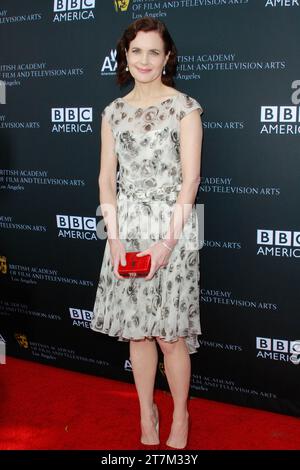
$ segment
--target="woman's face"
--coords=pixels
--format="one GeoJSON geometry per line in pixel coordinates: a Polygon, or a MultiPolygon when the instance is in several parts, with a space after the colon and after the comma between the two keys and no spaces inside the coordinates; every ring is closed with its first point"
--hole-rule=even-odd
{"type": "Polygon", "coordinates": [[[154,31],[145,32],[143,31],[139,31],[134,40],[131,41],[129,45],[129,49],[126,54],[129,70],[133,78],[137,81],[145,83],[150,82],[161,77],[162,71],[164,66],[167,62],[170,52],[165,56],[164,48],[164,44],[158,32],[154,31]]]}

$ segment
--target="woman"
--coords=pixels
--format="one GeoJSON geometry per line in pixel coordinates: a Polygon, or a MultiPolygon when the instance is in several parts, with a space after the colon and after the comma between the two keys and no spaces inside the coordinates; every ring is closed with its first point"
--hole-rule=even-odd
{"type": "Polygon", "coordinates": [[[174,405],[173,419],[167,446],[181,450],[187,444],[189,421],[187,406],[191,369],[190,356],[199,346],[197,335],[201,333],[199,313],[199,247],[189,248],[185,238],[193,238],[196,232],[194,203],[200,181],[202,131],[201,114],[203,110],[197,101],[172,87],[176,66],[176,49],[172,39],[164,24],[156,19],[146,17],[137,20],[126,29],[117,46],[117,79],[119,86],[133,80],[134,86],[126,96],[117,98],[106,107],[102,114],[101,141],[100,201],[108,236],[97,291],[91,329],[117,337],[122,341],[130,341],[130,357],[140,405],[141,429],[141,443],[148,445],[159,444],[158,425],[158,410],[153,401],[154,385],[158,361],[157,342],[164,355],[164,366],[174,405]],[[140,256],[151,254],[151,268],[147,277],[126,279],[118,273],[119,263],[126,265],[125,255],[127,251],[140,251],[140,256]],[[119,161],[119,192],[116,196],[116,174],[119,161]],[[149,235],[143,237],[150,218],[152,222],[149,235]]]}

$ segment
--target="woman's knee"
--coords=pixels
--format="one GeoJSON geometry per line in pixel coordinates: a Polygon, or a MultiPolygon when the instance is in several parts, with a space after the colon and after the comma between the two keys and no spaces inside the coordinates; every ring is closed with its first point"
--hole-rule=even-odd
{"type": "Polygon", "coordinates": [[[163,354],[166,355],[173,354],[178,347],[178,342],[168,342],[162,339],[158,338],[157,337],[157,341],[163,354]]]}
{"type": "Polygon", "coordinates": [[[130,339],[130,345],[134,347],[134,346],[139,347],[146,347],[150,345],[151,343],[155,345],[155,338],[151,337],[144,337],[146,338],[138,339],[130,339]]]}

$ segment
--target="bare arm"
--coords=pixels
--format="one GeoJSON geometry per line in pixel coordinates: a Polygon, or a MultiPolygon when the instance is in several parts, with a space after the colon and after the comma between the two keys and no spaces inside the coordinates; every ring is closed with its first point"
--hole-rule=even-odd
{"type": "Polygon", "coordinates": [[[108,241],[114,240],[119,238],[119,229],[117,219],[116,181],[117,163],[117,158],[114,151],[115,143],[113,133],[105,115],[102,117],[101,130],[101,153],[100,172],[98,181],[99,183],[99,193],[101,210],[107,230],[108,241]]]}
{"type": "Polygon", "coordinates": [[[191,213],[193,204],[194,204],[200,182],[201,164],[201,151],[203,134],[202,121],[199,113],[199,109],[191,112],[182,119],[180,123],[180,153],[182,168],[182,174],[183,180],[181,189],[178,195],[167,233],[164,239],[166,240],[168,245],[172,248],[176,245],[186,222],[191,213]]]}

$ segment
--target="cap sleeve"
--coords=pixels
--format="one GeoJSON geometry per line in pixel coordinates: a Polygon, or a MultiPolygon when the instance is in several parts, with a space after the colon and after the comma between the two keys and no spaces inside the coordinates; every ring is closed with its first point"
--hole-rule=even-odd
{"type": "Polygon", "coordinates": [[[111,105],[107,105],[102,111],[101,113],[101,117],[102,119],[105,115],[105,117],[110,124],[111,122],[111,105]]]}
{"type": "Polygon", "coordinates": [[[179,100],[179,105],[178,114],[179,120],[180,120],[191,112],[197,109],[199,109],[200,116],[203,112],[203,108],[202,107],[197,100],[184,93],[180,93],[179,100]]]}

